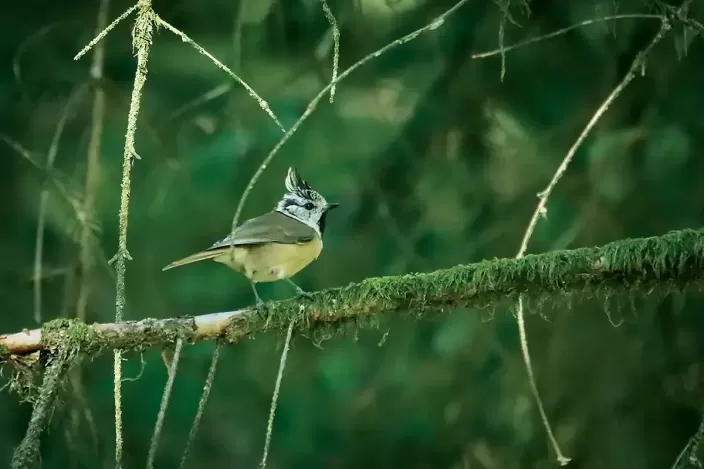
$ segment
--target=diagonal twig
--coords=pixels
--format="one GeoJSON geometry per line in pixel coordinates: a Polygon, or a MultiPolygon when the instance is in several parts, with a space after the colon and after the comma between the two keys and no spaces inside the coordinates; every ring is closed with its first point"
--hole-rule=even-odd
{"type": "Polygon", "coordinates": [[[101,31],[80,51],[74,56],[74,60],[78,60],[84,55],[101,40],[119,23],[126,18],[141,5],[139,1],[129,8],[118,17],[109,25],[101,31]]]}
{"type": "Polygon", "coordinates": [[[219,68],[224,71],[244,87],[250,96],[257,101],[259,105],[270,117],[284,133],[286,130],[271,109],[266,101],[261,97],[245,82],[236,74],[229,69],[228,67],[199,45],[184,33],[161,18],[157,15],[156,20],[159,25],[164,27],[182,39],[182,41],[187,43],[196,49],[200,53],[208,58],[219,68]]]}
{"type": "Polygon", "coordinates": [[[469,0],[461,0],[436,18],[430,23],[389,43],[381,48],[367,55],[345,70],[333,80],[326,85],[309,103],[306,109],[296,122],[285,133],[279,141],[265,158],[249,181],[237,206],[232,225],[232,232],[236,228],[241,216],[242,211],[250,193],[268,165],[281,148],[293,135],[303,123],[313,112],[322,98],[337,84],[361,66],[389,51],[409,42],[426,33],[437,29],[443,25],[446,19],[452,15],[469,0]]]}
{"type": "MultiPolygon", "coordinates": [[[[670,28],[670,23],[664,18],[660,29],[647,46],[637,54],[626,74],[599,107],[564,157],[546,188],[538,194],[539,201],[533,213],[520,245],[516,258],[522,258],[527,250],[529,241],[533,234],[540,217],[545,217],[547,213],[546,206],[549,197],[587,136],[605,112],[635,77],[637,73],[644,65],[647,56],[662,39],[670,28]]],[[[556,454],[557,461],[562,465],[570,463],[570,458],[564,456],[553,433],[538,390],[529,351],[524,319],[523,300],[519,297],[516,316],[519,332],[522,353],[533,397],[539,410],[540,416],[550,442],[556,454]]]]}
{"type": "Polygon", "coordinates": [[[171,364],[168,370],[168,378],[164,389],[160,406],[148,454],[146,469],[153,469],[158,443],[166,413],[171,393],[178,369],[178,365],[183,344],[183,339],[177,339],[171,364]]]}

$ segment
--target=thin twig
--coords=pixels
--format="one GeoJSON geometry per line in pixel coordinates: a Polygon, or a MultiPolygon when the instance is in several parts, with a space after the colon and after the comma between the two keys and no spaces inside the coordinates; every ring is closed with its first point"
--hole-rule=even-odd
{"type": "Polygon", "coordinates": [[[323,12],[332,29],[334,45],[333,66],[330,93],[330,103],[334,103],[334,97],[336,89],[336,82],[338,71],[339,58],[340,34],[336,20],[326,0],[321,0],[323,12]]]}
{"type": "Polygon", "coordinates": [[[237,206],[232,225],[232,232],[236,228],[249,195],[266,168],[281,148],[292,136],[309,116],[313,113],[319,102],[329,91],[334,86],[364,64],[399,46],[407,43],[415,39],[425,32],[433,31],[443,25],[444,21],[465,4],[469,0],[461,0],[452,7],[440,15],[432,22],[416,30],[389,43],[376,51],[369,54],[345,70],[334,80],[330,82],[311,100],[303,114],[299,118],[284,135],[265,158],[249,181],[237,206]]]}
{"type": "Polygon", "coordinates": [[[280,357],[280,363],[276,379],[273,393],[270,408],[265,438],[265,442],[262,459],[260,464],[260,468],[264,469],[266,466],[273,429],[274,418],[280,391],[281,383],[287,359],[294,327],[295,321],[292,320],[289,324],[281,356],[280,357]]]}
{"type": "Polygon", "coordinates": [[[498,41],[501,58],[500,82],[503,83],[506,72],[506,50],[504,47],[504,42],[507,19],[511,19],[508,9],[509,9],[509,2],[503,3],[496,1],[495,2],[500,10],[500,16],[498,31],[498,41]]]}
{"type": "Polygon", "coordinates": [[[218,361],[222,347],[222,343],[218,342],[212,356],[208,374],[204,384],[196,415],[192,423],[188,438],[184,450],[179,467],[179,469],[183,469],[184,468],[192,445],[204,412],[205,405],[208,399],[213,384],[218,361]]]}
{"type": "MultiPolygon", "coordinates": [[[[344,71],[334,80],[329,83],[311,100],[303,114],[299,118],[285,134],[265,158],[249,181],[237,206],[232,225],[232,232],[236,228],[249,195],[266,168],[281,148],[313,112],[322,98],[331,88],[344,79],[359,67],[389,51],[414,39],[423,33],[434,30],[442,26],[445,20],[468,1],[462,0],[456,4],[429,24],[388,44],[363,58],[344,71]]],[[[530,44],[562,35],[574,29],[596,23],[618,19],[636,19],[641,18],[662,20],[662,16],[645,14],[622,14],[587,20],[551,33],[530,39],[508,46],[504,45],[499,48],[484,52],[472,54],[471,58],[477,59],[486,58],[511,51],[530,44]]]]}
{"type": "MultiPolygon", "coordinates": [[[[626,74],[620,82],[598,108],[563,159],[546,188],[538,194],[539,201],[525,232],[516,259],[522,258],[527,250],[529,241],[533,234],[540,217],[547,215],[546,206],[549,197],[579,148],[586,139],[588,134],[611,105],[624,90],[636,75],[638,70],[644,65],[646,57],[651,51],[663,38],[671,25],[663,18],[662,25],[658,32],[649,44],[641,51],[637,55],[626,74]]],[[[553,433],[539,393],[531,362],[525,326],[523,306],[523,300],[520,296],[517,306],[517,319],[522,353],[532,394],[537,406],[548,437],[555,452],[557,460],[562,466],[570,463],[570,458],[564,456],[553,433]]]]}
{"type": "Polygon", "coordinates": [[[183,344],[183,340],[179,338],[176,342],[175,348],[170,367],[168,371],[169,375],[164,389],[155,427],[151,441],[146,465],[147,469],[153,469],[158,443],[162,428],[171,393],[177,372],[181,352],[183,344]]]}
{"type": "Polygon", "coordinates": [[[16,52],[13,58],[13,74],[19,87],[26,93],[22,80],[21,65],[21,59],[29,47],[44,36],[61,26],[66,26],[66,22],[62,21],[58,21],[44,26],[27,38],[17,47],[16,52]]]}
{"type": "Polygon", "coordinates": [[[564,157],[548,185],[543,191],[538,194],[539,202],[533,213],[528,227],[524,234],[517,257],[522,257],[528,248],[528,243],[534,231],[539,218],[546,215],[546,205],[548,198],[567,168],[579,148],[586,139],[588,134],[611,105],[635,77],[645,62],[646,57],[663,38],[670,27],[669,22],[663,21],[661,28],[649,44],[641,51],[637,55],[624,77],[598,108],[567,153],[564,157]]]}
{"type": "Polygon", "coordinates": [[[481,59],[502,54],[532,44],[560,36],[575,29],[590,25],[607,21],[622,19],[654,19],[663,20],[663,15],[647,14],[619,14],[586,20],[544,35],[542,35],[518,42],[508,46],[505,45],[498,48],[483,52],[471,54],[471,59],[481,59]]]}
{"type": "MultiPolygon", "coordinates": [[[[49,177],[46,178],[42,186],[38,211],[37,226],[35,237],[35,245],[33,275],[34,291],[34,319],[37,324],[42,324],[42,315],[41,311],[42,305],[42,272],[43,252],[44,234],[48,204],[49,189],[47,181],[49,177]]],[[[60,140],[67,121],[74,106],[82,95],[85,88],[82,84],[70,95],[58,121],[50,146],[47,153],[47,160],[45,168],[47,174],[52,174],[60,140]]]]}
{"type": "Polygon", "coordinates": [[[114,27],[128,16],[140,6],[141,0],[129,8],[122,14],[118,17],[109,25],[105,28],[98,34],[78,53],[74,56],[74,60],[78,60],[84,55],[111,31],[114,27]]]}
{"type": "Polygon", "coordinates": [[[245,82],[225,65],[184,33],[167,22],[158,16],[155,17],[159,25],[164,27],[181,38],[183,42],[187,43],[196,49],[198,52],[207,57],[219,68],[228,74],[246,89],[249,95],[258,102],[259,106],[264,110],[284,133],[286,130],[275,115],[269,106],[266,100],[261,97],[245,82]]]}
{"type": "Polygon", "coordinates": [[[233,82],[229,81],[226,83],[221,84],[191,100],[182,105],[168,115],[165,119],[165,121],[170,121],[175,119],[187,111],[209,101],[213,100],[229,92],[234,87],[233,82]]]}

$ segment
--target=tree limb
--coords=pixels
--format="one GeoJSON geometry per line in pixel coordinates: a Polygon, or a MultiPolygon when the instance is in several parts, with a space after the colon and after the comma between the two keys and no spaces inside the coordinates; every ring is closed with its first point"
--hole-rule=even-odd
{"type": "Polygon", "coordinates": [[[630,291],[647,293],[660,286],[675,290],[703,287],[703,230],[688,229],[655,237],[623,240],[597,247],[558,251],[526,256],[520,259],[496,259],[425,273],[367,279],[347,286],[311,293],[311,299],[294,299],[267,303],[262,307],[195,316],[88,325],[76,320],[59,319],[45,324],[43,328],[0,336],[0,363],[15,355],[26,355],[47,348],[53,349],[69,341],[79,350],[92,355],[104,348],[130,350],[140,350],[174,343],[180,338],[187,343],[217,339],[233,343],[250,334],[267,330],[286,330],[293,319],[298,331],[328,326],[337,328],[346,323],[375,322],[375,316],[397,312],[423,313],[438,312],[462,306],[484,307],[506,301],[515,301],[521,296],[527,299],[562,298],[572,295],[618,294],[630,291]]]}

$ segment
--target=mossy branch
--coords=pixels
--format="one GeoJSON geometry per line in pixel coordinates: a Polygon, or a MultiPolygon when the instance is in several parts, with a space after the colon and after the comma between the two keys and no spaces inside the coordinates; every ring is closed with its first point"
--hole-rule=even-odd
{"type": "Polygon", "coordinates": [[[69,325],[71,340],[84,352],[93,354],[104,348],[128,350],[140,350],[174,343],[180,338],[186,343],[217,339],[233,343],[251,334],[268,330],[286,331],[291,321],[295,319],[297,331],[329,326],[337,328],[346,323],[375,322],[375,316],[397,312],[408,312],[419,315],[465,306],[483,307],[505,301],[515,301],[520,297],[527,299],[543,299],[574,294],[594,295],[598,293],[648,292],[659,286],[675,289],[702,288],[703,276],[703,229],[675,231],[656,237],[621,240],[599,247],[557,251],[527,256],[520,259],[494,259],[432,272],[373,278],[339,288],[313,292],[310,299],[294,299],[267,303],[261,307],[198,316],[87,325],[81,322],[62,319],[49,322],[39,329],[0,336],[0,362],[12,355],[26,355],[57,344],[49,344],[41,339],[58,327],[64,329],[69,325]]]}
{"type": "Polygon", "coordinates": [[[671,469],[703,469],[703,446],[704,424],[702,421],[697,431],[688,441],[683,449],[680,453],[671,467],[671,469]]]}
{"type": "Polygon", "coordinates": [[[39,467],[40,451],[40,437],[50,420],[54,408],[59,387],[65,377],[66,373],[73,361],[75,349],[68,345],[66,347],[56,350],[55,354],[50,357],[45,370],[41,387],[34,403],[32,414],[26,433],[21,443],[15,450],[11,463],[11,468],[15,469],[35,467],[39,467]]]}

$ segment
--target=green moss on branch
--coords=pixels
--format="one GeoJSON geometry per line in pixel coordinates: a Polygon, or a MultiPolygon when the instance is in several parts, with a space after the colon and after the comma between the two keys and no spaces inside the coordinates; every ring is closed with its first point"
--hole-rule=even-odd
{"type": "Polygon", "coordinates": [[[527,256],[521,259],[494,259],[432,272],[366,279],[361,282],[342,287],[312,293],[310,299],[294,299],[269,303],[258,309],[252,308],[200,316],[87,325],[79,321],[63,319],[47,323],[42,330],[0,336],[0,347],[5,347],[10,355],[23,355],[42,349],[56,350],[68,347],[77,352],[93,355],[106,348],[137,351],[173,343],[180,337],[186,343],[217,338],[234,343],[247,335],[271,329],[286,330],[291,320],[295,321],[297,330],[308,330],[315,337],[324,338],[342,330],[350,323],[354,327],[375,325],[381,315],[399,312],[421,315],[442,312],[462,306],[483,307],[516,301],[520,296],[527,300],[559,302],[574,295],[593,296],[597,294],[648,293],[657,287],[679,290],[692,287],[702,288],[703,274],[703,230],[683,230],[656,237],[621,240],[604,246],[552,252],[527,256]]]}
{"type": "Polygon", "coordinates": [[[41,385],[35,400],[29,424],[23,439],[14,452],[11,464],[11,469],[21,469],[39,466],[40,454],[40,438],[42,433],[47,426],[53,412],[59,388],[68,370],[77,356],[70,347],[64,347],[49,357],[41,385]]]}
{"type": "Polygon", "coordinates": [[[680,288],[703,284],[703,230],[682,230],[657,237],[624,240],[598,247],[559,251],[527,256],[521,259],[493,259],[434,272],[374,278],[344,287],[313,293],[311,300],[293,300],[266,304],[263,308],[263,318],[253,315],[242,316],[230,329],[229,336],[234,341],[244,334],[266,329],[285,329],[292,319],[298,322],[298,330],[322,323],[338,323],[353,319],[366,321],[377,315],[398,312],[421,314],[430,311],[442,311],[460,306],[483,306],[506,300],[515,300],[522,296],[528,299],[539,299],[578,293],[589,294],[596,291],[622,291],[627,289],[647,292],[659,284],[672,288],[680,288]]]}

